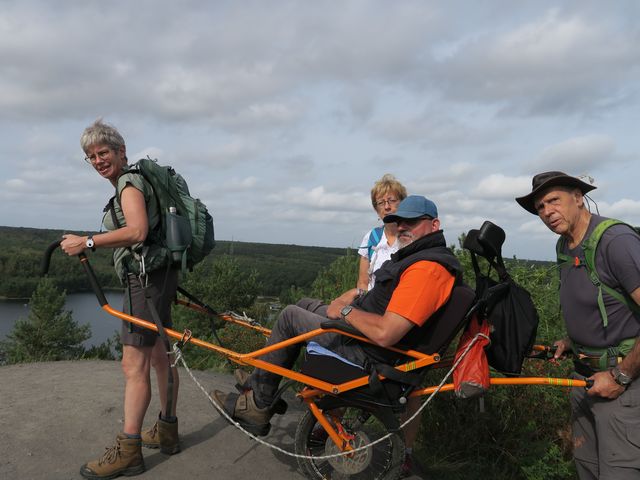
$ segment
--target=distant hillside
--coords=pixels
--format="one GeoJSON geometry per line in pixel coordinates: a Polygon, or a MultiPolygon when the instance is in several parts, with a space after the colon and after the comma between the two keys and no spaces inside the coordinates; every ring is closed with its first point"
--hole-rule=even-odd
{"type": "MultiPolygon", "coordinates": [[[[263,287],[260,294],[277,296],[283,290],[293,285],[302,288],[310,286],[320,269],[327,266],[337,258],[346,254],[348,249],[244,242],[217,241],[216,248],[204,262],[213,262],[222,255],[231,255],[237,260],[243,270],[256,270],[263,287]]],[[[26,298],[31,295],[40,275],[41,261],[48,245],[62,237],[63,231],[58,230],[0,226],[0,297],[17,298],[26,298]]],[[[53,255],[49,272],[68,293],[89,290],[83,269],[77,260],[69,258],[60,251],[56,251],[53,255]]],[[[120,284],[113,271],[109,249],[98,249],[95,253],[90,253],[89,258],[102,286],[106,288],[120,288],[120,284]]],[[[84,235],[90,232],[70,232],[84,235]]]]}

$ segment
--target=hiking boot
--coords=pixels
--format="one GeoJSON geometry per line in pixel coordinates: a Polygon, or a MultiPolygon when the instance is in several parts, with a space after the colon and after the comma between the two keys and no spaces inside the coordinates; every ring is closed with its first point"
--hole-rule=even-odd
{"type": "Polygon", "coordinates": [[[249,390],[241,394],[231,393],[225,393],[215,390],[212,394],[218,404],[235,420],[246,430],[251,433],[258,436],[264,436],[268,434],[271,426],[270,421],[273,414],[269,407],[259,408],[255,402],[253,391],[249,390]]]}
{"type": "Polygon", "coordinates": [[[81,467],[80,474],[87,479],[112,479],[122,475],[129,476],[137,475],[143,473],[145,470],[144,460],[141,452],[141,440],[129,438],[122,433],[117,436],[115,445],[107,448],[105,452],[101,458],[87,463],[81,467]]]}
{"type": "Polygon", "coordinates": [[[242,393],[249,389],[246,385],[251,373],[246,372],[248,371],[238,368],[234,370],[234,379],[237,381],[235,386],[238,391],[242,393]]]}
{"type": "Polygon", "coordinates": [[[177,416],[173,423],[163,419],[160,414],[158,419],[154,425],[148,430],[141,433],[142,441],[142,446],[153,449],[160,448],[162,453],[170,455],[175,454],[180,452],[180,449],[178,433],[178,421],[177,416]]]}
{"type": "MultiPolygon", "coordinates": [[[[234,370],[234,378],[236,381],[236,388],[240,393],[244,393],[252,388],[248,385],[248,381],[251,375],[245,370],[239,368],[234,370]]],[[[278,398],[270,408],[273,414],[284,415],[288,408],[288,404],[282,398],[278,398]]]]}
{"type": "Polygon", "coordinates": [[[154,449],[159,449],[160,445],[158,430],[158,421],[156,421],[152,427],[146,431],[141,432],[141,442],[142,446],[147,448],[154,449]]]}

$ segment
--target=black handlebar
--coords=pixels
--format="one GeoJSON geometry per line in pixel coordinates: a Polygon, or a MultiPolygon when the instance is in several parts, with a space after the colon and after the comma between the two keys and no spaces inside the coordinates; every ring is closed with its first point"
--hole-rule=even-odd
{"type": "MultiPolygon", "coordinates": [[[[106,306],[108,302],[98,282],[94,272],[85,254],[81,252],[78,256],[84,268],[92,288],[96,296],[101,307],[106,306]]],[[[43,276],[47,274],[49,269],[51,257],[54,251],[60,246],[62,240],[57,240],[49,245],[46,250],[41,265],[41,275],[43,276]]]]}
{"type": "Polygon", "coordinates": [[[57,240],[49,245],[46,250],[41,264],[41,277],[47,274],[49,269],[51,257],[54,250],[55,250],[61,245],[61,240],[57,240]]]}

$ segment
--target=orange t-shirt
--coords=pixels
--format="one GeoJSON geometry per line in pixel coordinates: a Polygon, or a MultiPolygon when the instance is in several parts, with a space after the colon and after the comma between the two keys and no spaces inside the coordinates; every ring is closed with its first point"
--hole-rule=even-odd
{"type": "Polygon", "coordinates": [[[387,310],[402,316],[418,326],[422,326],[426,320],[448,301],[456,278],[444,267],[438,263],[424,260],[413,264],[404,271],[387,307],[387,310]]]}

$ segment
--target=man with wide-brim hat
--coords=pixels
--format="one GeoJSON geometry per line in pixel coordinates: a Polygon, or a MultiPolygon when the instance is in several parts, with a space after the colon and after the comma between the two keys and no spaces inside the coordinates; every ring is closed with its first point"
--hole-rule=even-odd
{"type": "Polygon", "coordinates": [[[567,188],[576,188],[580,190],[583,195],[597,188],[575,177],[570,176],[563,172],[557,171],[551,171],[538,174],[533,177],[532,184],[532,192],[525,196],[516,198],[516,201],[525,209],[535,215],[539,215],[535,205],[535,198],[542,192],[550,188],[559,186],[567,188]]]}
{"type": "Polygon", "coordinates": [[[532,192],[515,200],[527,211],[538,216],[549,229],[560,236],[556,247],[560,269],[560,304],[568,336],[556,342],[555,359],[560,358],[570,351],[574,352],[575,378],[591,380],[592,386],[588,390],[576,388],[571,391],[573,445],[575,462],[580,479],[640,479],[640,384],[640,345],[637,340],[640,335],[640,315],[636,310],[640,304],[640,237],[627,225],[590,213],[583,196],[597,187],[559,171],[551,171],[534,175],[532,182],[532,192]],[[585,246],[594,253],[594,269],[590,274],[585,257],[585,246]]]}

